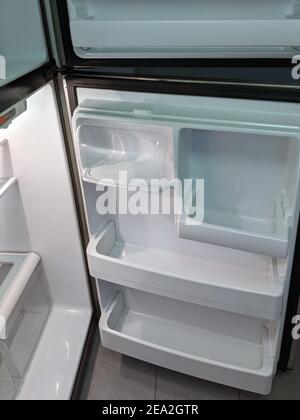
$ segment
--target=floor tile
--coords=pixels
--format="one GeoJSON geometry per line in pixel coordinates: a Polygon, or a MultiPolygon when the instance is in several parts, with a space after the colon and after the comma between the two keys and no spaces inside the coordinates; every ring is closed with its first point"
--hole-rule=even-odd
{"type": "Polygon", "coordinates": [[[164,369],[158,368],[157,373],[156,396],[156,400],[232,400],[238,400],[238,391],[235,389],[212,383],[164,369]]]}
{"type": "Polygon", "coordinates": [[[155,392],[155,381],[156,367],[152,365],[124,356],[112,351],[105,349],[100,344],[94,368],[90,384],[87,400],[153,400],[155,392]]]}

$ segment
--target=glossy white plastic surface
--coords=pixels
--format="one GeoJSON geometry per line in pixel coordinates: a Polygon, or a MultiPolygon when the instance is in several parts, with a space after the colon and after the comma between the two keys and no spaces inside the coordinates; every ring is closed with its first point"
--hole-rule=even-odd
{"type": "Polygon", "coordinates": [[[54,305],[36,351],[29,369],[26,375],[24,383],[17,397],[18,400],[69,400],[71,397],[89,326],[91,317],[91,310],[87,308],[60,306],[54,305]]]}
{"type": "Polygon", "coordinates": [[[48,84],[27,99],[27,110],[10,124],[8,128],[0,130],[0,139],[7,139],[7,150],[5,156],[6,161],[11,163],[11,171],[18,180],[18,184],[12,187],[0,201],[0,209],[3,205],[0,215],[2,234],[0,238],[0,249],[7,249],[17,252],[29,250],[33,250],[41,257],[51,293],[54,302],[58,304],[83,307],[90,307],[90,303],[86,272],[69,170],[57,105],[52,85],[48,84]],[[21,205],[17,203],[21,196],[21,205]]]}
{"type": "Polygon", "coordinates": [[[10,401],[14,399],[16,394],[16,389],[13,381],[9,371],[5,362],[0,355],[0,401],[10,401]]]}
{"type": "MultiPolygon", "coordinates": [[[[5,176],[15,176],[19,181],[11,186],[0,200],[0,249],[15,252],[36,251],[41,258],[43,272],[53,303],[53,308],[45,326],[44,331],[35,350],[18,395],[22,399],[67,399],[71,396],[91,318],[91,305],[87,277],[70,176],[57,104],[53,87],[51,83],[34,93],[27,100],[27,110],[16,118],[7,128],[0,129],[0,143],[5,146],[0,148],[1,159],[4,163],[5,176]]],[[[20,341],[26,346],[25,337],[20,341]]],[[[0,172],[3,177],[1,166],[0,172]]]]}
{"type": "Polygon", "coordinates": [[[212,55],[248,55],[278,55],[285,54],[285,48],[292,56],[292,47],[299,47],[300,31],[299,21],[300,17],[298,0],[256,0],[242,2],[237,0],[190,0],[183,2],[179,0],[165,0],[146,2],[137,2],[133,0],[115,0],[108,2],[104,0],[68,0],[71,33],[74,48],[77,55],[85,58],[110,57],[172,57],[212,55]]]}
{"type": "Polygon", "coordinates": [[[11,177],[13,178],[5,179],[0,179],[0,199],[6,192],[17,180],[15,177],[11,177]]]}
{"type": "Polygon", "coordinates": [[[172,248],[166,249],[154,248],[145,239],[144,244],[124,242],[124,230],[122,230],[122,240],[117,235],[117,231],[113,222],[109,222],[100,235],[90,242],[87,253],[89,262],[90,272],[94,277],[127,286],[208,306],[268,319],[279,319],[281,315],[285,280],[281,273],[277,260],[253,254],[240,252],[224,251],[220,248],[208,246],[198,246],[182,240],[172,248]]]}
{"type": "Polygon", "coordinates": [[[270,352],[270,337],[267,330],[262,321],[231,314],[225,312],[202,308],[198,306],[143,293],[132,290],[127,290],[125,296],[122,292],[118,293],[113,302],[106,312],[102,314],[100,325],[102,343],[105,347],[160,366],[204,379],[247,390],[266,394],[270,392],[273,376],[275,372],[275,361],[270,352]]]}
{"type": "Polygon", "coordinates": [[[14,382],[16,389],[19,389],[23,382],[25,374],[32,359],[48,317],[51,303],[43,272],[40,264],[40,258],[35,254],[32,253],[27,255],[17,254],[0,254],[0,260],[13,264],[2,285],[3,291],[0,302],[1,319],[3,323],[0,340],[0,353],[6,364],[14,382]]]}

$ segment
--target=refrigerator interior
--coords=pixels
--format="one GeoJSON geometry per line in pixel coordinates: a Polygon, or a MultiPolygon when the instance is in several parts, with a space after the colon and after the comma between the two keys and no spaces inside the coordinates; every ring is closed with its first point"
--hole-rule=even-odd
{"type": "MultiPolygon", "coordinates": [[[[90,243],[87,250],[90,272],[97,280],[102,312],[100,331],[104,346],[158,365],[213,381],[263,394],[270,392],[279,356],[299,215],[299,119],[300,109],[299,104],[186,96],[77,88],[79,106],[73,115],[74,137],[89,227],[90,243]],[[203,178],[205,182],[205,216],[203,224],[191,226],[175,214],[137,215],[123,214],[101,215],[97,212],[99,200],[104,192],[95,185],[115,181],[118,170],[128,168],[129,179],[137,175],[132,168],[137,168],[139,177],[144,178],[147,186],[158,161],[156,178],[203,178]],[[244,361],[234,355],[235,339],[243,346],[244,361]],[[218,352],[227,346],[232,352],[218,352]]],[[[151,189],[145,195],[165,194],[151,189]]],[[[126,187],[117,183],[117,191],[126,187]]],[[[170,189],[174,200],[177,191],[170,189]]],[[[129,189],[128,196],[135,193],[129,189]]]]}
{"type": "Polygon", "coordinates": [[[300,14],[300,0],[255,0],[242,2],[238,0],[190,0],[183,2],[179,0],[155,0],[150,2],[131,0],[115,0],[108,2],[104,0],[68,0],[68,7],[72,40],[75,52],[80,58],[103,58],[107,56],[160,57],[177,57],[183,55],[195,56],[212,54],[221,56],[227,54],[268,55],[292,55],[295,47],[299,47],[300,28],[299,24],[300,14]]]}
{"type": "Polygon", "coordinates": [[[49,83],[16,106],[16,117],[8,124],[0,129],[0,141],[1,177],[6,186],[0,195],[0,274],[1,278],[0,287],[0,354],[4,353],[4,362],[9,365],[9,375],[5,374],[4,363],[1,365],[0,386],[11,397],[9,387],[12,381],[15,391],[15,398],[28,400],[57,399],[69,399],[71,396],[91,318],[91,307],[88,283],[65,148],[63,135],[53,85],[49,83]],[[13,360],[21,372],[18,377],[11,367],[13,360]],[[26,302],[26,296],[30,297],[30,301],[26,302]]]}
{"type": "Polygon", "coordinates": [[[0,29],[0,51],[1,69],[6,67],[6,77],[0,77],[0,87],[37,68],[48,61],[48,55],[40,7],[39,0],[26,0],[26,2],[17,0],[1,0],[0,29]]]}

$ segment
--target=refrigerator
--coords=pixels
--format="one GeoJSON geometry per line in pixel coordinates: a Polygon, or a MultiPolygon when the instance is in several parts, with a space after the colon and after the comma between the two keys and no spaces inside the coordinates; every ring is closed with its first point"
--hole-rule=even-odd
{"type": "MultiPolygon", "coordinates": [[[[270,394],[277,369],[286,370],[291,366],[294,342],[292,333],[300,292],[299,271],[300,149],[300,83],[292,79],[292,58],[300,54],[300,2],[296,0],[255,0],[248,2],[211,0],[196,1],[76,0],[0,0],[0,399],[78,399],[94,339],[100,333],[102,346],[119,353],[195,377],[264,395],[270,394]],[[120,210],[121,194],[134,202],[134,193],[120,177],[120,172],[126,172],[128,182],[143,179],[145,190],[140,191],[140,200],[163,199],[164,188],[153,188],[152,179],[168,180],[172,207],[178,198],[174,181],[203,180],[203,217],[200,224],[190,208],[185,215],[171,211],[141,212],[131,213],[120,210]],[[118,210],[101,214],[98,206],[111,186],[115,194],[118,210]],[[286,75],[285,83],[276,76],[286,75]]],[[[194,191],[186,192],[192,204],[194,191]]]]}

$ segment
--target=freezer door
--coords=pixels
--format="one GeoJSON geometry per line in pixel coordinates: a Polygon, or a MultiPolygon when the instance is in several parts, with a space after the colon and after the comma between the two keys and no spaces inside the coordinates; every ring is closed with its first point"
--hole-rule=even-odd
{"type": "MultiPolygon", "coordinates": [[[[300,0],[256,0],[240,2],[239,0],[190,0],[183,2],[179,0],[156,0],[152,1],[120,0],[67,0],[66,20],[69,19],[70,30],[71,42],[76,56],[85,59],[116,58],[167,58],[243,56],[250,57],[290,57],[296,53],[300,42],[300,0]]],[[[59,6],[62,10],[66,9],[65,1],[59,1],[59,6]]]]}
{"type": "Polygon", "coordinates": [[[36,69],[49,61],[46,39],[43,24],[41,4],[39,0],[1,0],[0,27],[0,87],[5,85],[18,78],[36,69]]]}

